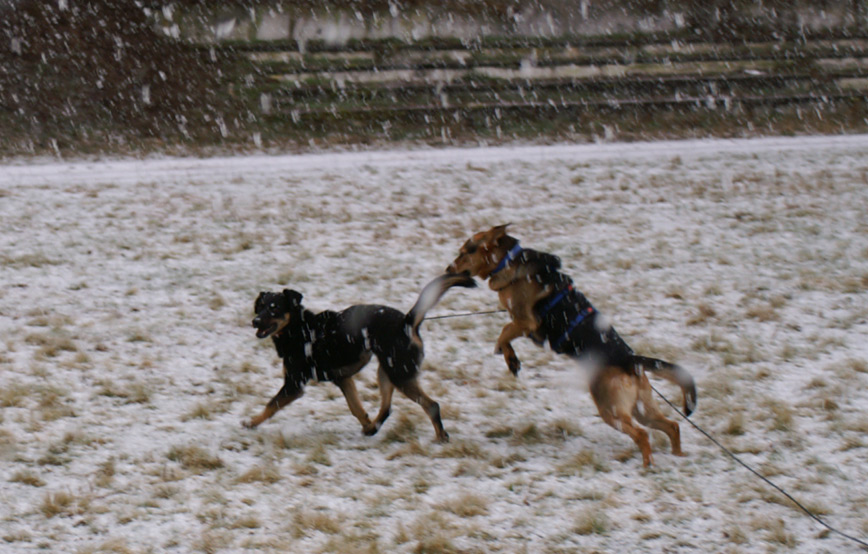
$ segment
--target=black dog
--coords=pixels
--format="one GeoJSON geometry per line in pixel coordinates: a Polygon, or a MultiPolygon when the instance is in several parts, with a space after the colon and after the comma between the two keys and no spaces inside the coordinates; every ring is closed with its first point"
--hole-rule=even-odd
{"type": "Polygon", "coordinates": [[[311,379],[335,382],[344,394],[351,412],[360,422],[366,435],[374,435],[389,415],[392,395],[396,387],[408,397],[422,406],[433,423],[438,441],[448,441],[448,436],[441,422],[439,405],[425,394],[418,382],[418,374],[424,355],[419,329],[427,311],[434,307],[446,291],[453,286],[476,287],[475,281],[466,274],[444,274],[424,287],[415,305],[406,315],[396,309],[380,305],[354,305],[341,312],[326,311],[316,314],[301,306],[302,294],[288,289],[280,293],[261,292],[255,302],[256,317],[252,321],[258,338],[272,337],[278,354],[283,360],[285,381],[283,387],[267,404],[263,412],[244,424],[250,428],[256,427],[280,409],[302,396],[304,385],[311,379]],[[381,397],[381,409],[375,420],[370,421],[359,399],[353,378],[370,360],[375,355],[379,361],[378,380],[381,397]]]}

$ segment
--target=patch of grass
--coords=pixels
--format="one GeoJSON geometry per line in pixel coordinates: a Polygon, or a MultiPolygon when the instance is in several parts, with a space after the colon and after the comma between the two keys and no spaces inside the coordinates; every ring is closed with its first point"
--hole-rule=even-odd
{"type": "Polygon", "coordinates": [[[743,413],[739,411],[731,414],[724,429],[724,433],[735,436],[743,435],[745,431],[744,424],[744,417],[743,413]]]}
{"type": "Polygon", "coordinates": [[[272,464],[266,464],[253,467],[245,472],[236,479],[236,483],[265,483],[272,484],[281,480],[280,470],[272,464]]]}
{"type": "Polygon", "coordinates": [[[162,500],[170,499],[176,496],[179,491],[179,487],[164,484],[156,487],[154,491],[154,497],[158,499],[164,499],[162,500]]]}
{"type": "Polygon", "coordinates": [[[170,448],[167,454],[168,459],[181,464],[184,468],[197,473],[218,469],[224,467],[223,461],[218,457],[208,452],[203,448],[197,445],[188,445],[186,446],[174,446],[170,448]]]}
{"type": "Polygon", "coordinates": [[[121,538],[112,538],[92,547],[87,547],[77,550],[77,554],[135,554],[137,551],[128,545],[127,539],[121,538]]]}
{"type": "Polygon", "coordinates": [[[230,529],[259,529],[262,525],[261,521],[256,516],[248,514],[241,516],[233,521],[230,525],[230,529]]]}
{"type": "Polygon", "coordinates": [[[794,412],[792,407],[778,400],[769,400],[766,404],[768,409],[771,413],[771,429],[779,431],[788,432],[795,430],[794,412]]]}
{"type": "Polygon", "coordinates": [[[406,456],[428,456],[428,449],[417,440],[411,440],[404,443],[396,449],[391,452],[387,455],[387,460],[394,460],[406,456]]]}
{"type": "Polygon", "coordinates": [[[194,419],[198,419],[209,420],[213,419],[215,412],[225,412],[227,408],[215,402],[200,402],[195,405],[191,411],[182,417],[182,421],[188,421],[194,419]]]}
{"type": "Polygon", "coordinates": [[[0,407],[22,407],[27,399],[34,395],[35,387],[31,385],[27,385],[17,381],[14,381],[0,388],[0,407]]]}
{"type": "Polygon", "coordinates": [[[60,515],[71,515],[75,509],[76,499],[71,493],[61,491],[59,492],[50,492],[45,495],[39,508],[41,513],[47,518],[51,518],[60,515]]]}
{"type": "Polygon", "coordinates": [[[687,325],[699,325],[709,323],[713,318],[717,317],[717,312],[712,306],[706,303],[699,303],[697,306],[697,311],[686,321],[687,325]]]}
{"type": "Polygon", "coordinates": [[[70,417],[75,416],[74,410],[62,399],[67,395],[65,391],[52,387],[48,387],[39,390],[39,407],[43,421],[50,422],[65,417],[70,417]]]}
{"type": "Polygon", "coordinates": [[[65,333],[60,330],[53,330],[47,333],[32,333],[26,336],[24,340],[28,344],[40,347],[36,354],[37,359],[54,358],[58,356],[63,352],[78,352],[78,348],[74,341],[65,333]]]}
{"type": "Polygon", "coordinates": [[[195,548],[205,554],[216,554],[232,546],[233,541],[231,536],[228,532],[215,530],[208,530],[202,534],[199,540],[195,543],[195,548]]]}
{"type": "Polygon", "coordinates": [[[332,464],[329,454],[329,450],[325,446],[318,444],[315,448],[310,451],[306,458],[306,462],[326,466],[331,466],[332,464]]]}
{"type": "Polygon", "coordinates": [[[608,472],[609,468],[603,460],[591,449],[584,449],[575,455],[567,462],[562,464],[557,467],[558,474],[562,476],[571,476],[580,475],[584,470],[588,469],[597,472],[608,472]]]}
{"type": "Polygon", "coordinates": [[[386,426],[391,425],[386,432],[384,437],[385,441],[392,443],[397,442],[405,442],[413,440],[418,440],[418,433],[416,421],[403,411],[397,414],[393,414],[390,418],[384,425],[386,426]]]}
{"type": "Polygon", "coordinates": [[[100,395],[113,398],[119,398],[125,400],[127,403],[146,404],[150,401],[151,391],[147,384],[140,381],[135,381],[127,383],[120,383],[109,380],[103,380],[98,382],[100,395]]]}
{"type": "Polygon", "coordinates": [[[456,458],[487,459],[487,454],[482,447],[474,441],[462,440],[454,440],[442,446],[439,452],[434,455],[438,458],[456,458]]]}
{"type": "Polygon", "coordinates": [[[457,497],[447,500],[439,504],[441,508],[462,518],[464,518],[488,514],[488,508],[489,502],[487,498],[473,493],[465,493],[457,497]]]}
{"type": "Polygon", "coordinates": [[[20,483],[36,487],[41,487],[45,485],[45,481],[38,475],[31,470],[25,469],[17,472],[10,478],[10,482],[20,483]]]}
{"type": "Polygon", "coordinates": [[[110,458],[101,464],[95,475],[94,482],[95,486],[104,488],[110,485],[116,471],[114,458],[110,458]]]}
{"type": "Polygon", "coordinates": [[[765,527],[766,531],[766,537],[768,541],[779,544],[788,549],[793,549],[798,545],[798,541],[793,534],[787,531],[785,523],[782,519],[771,520],[765,527]]]}
{"type": "Polygon", "coordinates": [[[292,516],[293,528],[293,534],[297,539],[307,535],[313,531],[317,531],[328,534],[337,534],[341,533],[343,527],[341,518],[336,516],[333,512],[303,508],[295,511],[292,516]]]}
{"type": "Polygon", "coordinates": [[[598,509],[592,508],[586,509],[577,516],[573,531],[580,535],[602,535],[607,533],[610,528],[610,523],[606,514],[598,509]]]}

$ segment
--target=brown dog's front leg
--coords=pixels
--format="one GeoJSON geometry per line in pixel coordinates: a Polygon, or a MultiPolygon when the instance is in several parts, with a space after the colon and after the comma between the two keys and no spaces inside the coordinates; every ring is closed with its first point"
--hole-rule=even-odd
{"type": "Polygon", "coordinates": [[[299,388],[288,388],[285,384],[281,389],[267,404],[262,413],[248,421],[243,422],[244,427],[251,429],[256,427],[274,415],[277,411],[301,397],[303,394],[303,389],[299,388]]]}
{"type": "Polygon", "coordinates": [[[511,341],[524,335],[523,327],[513,322],[509,322],[503,329],[497,341],[496,345],[495,354],[502,353],[509,369],[517,377],[521,367],[521,363],[511,345],[511,341]]]}

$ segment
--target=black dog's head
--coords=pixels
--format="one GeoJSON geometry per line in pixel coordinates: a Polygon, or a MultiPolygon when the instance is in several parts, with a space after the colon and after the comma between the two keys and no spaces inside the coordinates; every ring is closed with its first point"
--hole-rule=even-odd
{"type": "Polygon", "coordinates": [[[290,289],[286,289],[281,293],[261,292],[255,300],[254,310],[256,314],[251,324],[257,329],[256,336],[261,339],[266,338],[280,332],[289,324],[290,320],[300,312],[301,306],[302,294],[290,289]]]}

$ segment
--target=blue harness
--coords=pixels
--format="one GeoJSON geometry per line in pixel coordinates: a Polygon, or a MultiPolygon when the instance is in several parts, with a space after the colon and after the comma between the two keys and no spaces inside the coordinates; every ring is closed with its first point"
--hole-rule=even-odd
{"type": "MultiPolygon", "coordinates": [[[[553,350],[557,350],[576,328],[579,325],[589,316],[596,312],[593,306],[589,306],[580,312],[577,316],[573,318],[564,334],[553,343],[550,343],[553,350]]],[[[542,320],[548,313],[548,312],[564,299],[570,291],[574,290],[573,285],[570,284],[555,295],[543,308],[539,316],[542,320]]],[[[509,263],[515,259],[522,251],[520,244],[516,243],[507,253],[490,274],[494,275],[507,267],[509,263]]]]}
{"type": "Polygon", "coordinates": [[[556,351],[559,347],[571,334],[578,325],[589,316],[595,312],[595,309],[591,306],[589,306],[583,310],[571,321],[569,326],[563,335],[552,345],[552,349],[556,351]]]}
{"type": "MultiPolygon", "coordinates": [[[[579,324],[581,324],[585,319],[596,311],[593,306],[589,306],[581,311],[571,320],[565,332],[554,343],[550,343],[552,349],[556,351],[571,334],[579,324]]],[[[539,316],[542,320],[548,313],[548,312],[564,299],[570,291],[575,289],[571,283],[557,294],[543,307],[539,316]]]]}

